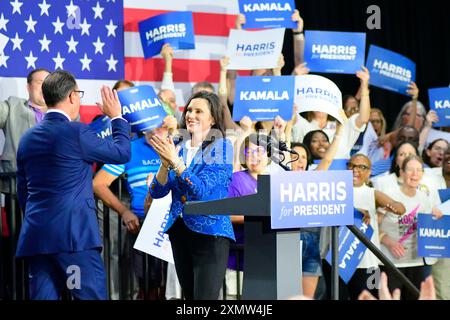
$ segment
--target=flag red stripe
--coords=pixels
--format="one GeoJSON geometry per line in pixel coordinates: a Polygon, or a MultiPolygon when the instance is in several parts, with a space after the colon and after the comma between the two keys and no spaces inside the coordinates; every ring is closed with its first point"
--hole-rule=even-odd
{"type": "MultiPolygon", "coordinates": [[[[229,33],[229,29],[234,28],[236,17],[236,15],[211,13],[197,12],[193,12],[194,30],[196,35],[215,36],[221,36],[228,37],[229,33]]],[[[139,32],[138,26],[138,22],[163,13],[170,12],[170,11],[144,9],[128,8],[124,8],[124,32],[139,32]]]]}
{"type": "MultiPolygon", "coordinates": [[[[218,60],[197,60],[175,59],[173,61],[173,77],[174,82],[199,82],[201,81],[218,82],[219,80],[220,65],[218,60]]],[[[160,58],[154,58],[146,60],[143,58],[139,58],[125,57],[125,79],[132,81],[162,81],[164,69],[164,61],[160,58]]]]}
{"type": "MultiPolygon", "coordinates": [[[[207,81],[213,83],[218,83],[220,75],[220,63],[216,60],[198,60],[174,59],[172,67],[173,69],[173,82],[196,82],[207,81]]],[[[125,79],[132,81],[139,81],[158,82],[162,81],[164,69],[164,62],[162,58],[154,58],[145,60],[144,58],[134,57],[125,57],[125,79]]],[[[250,71],[246,70],[238,71],[239,75],[243,76],[250,75],[250,71]]]]}
{"type": "Polygon", "coordinates": [[[99,107],[95,105],[81,105],[80,108],[80,122],[87,123],[91,123],[95,116],[103,114],[103,113],[99,107]]]}

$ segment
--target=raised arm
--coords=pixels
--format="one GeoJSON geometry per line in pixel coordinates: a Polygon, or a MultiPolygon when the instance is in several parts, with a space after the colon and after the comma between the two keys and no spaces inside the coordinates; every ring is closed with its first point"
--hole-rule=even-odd
{"type": "Polygon", "coordinates": [[[227,67],[229,63],[229,57],[223,57],[220,61],[220,66],[221,66],[219,86],[218,91],[223,110],[223,116],[225,124],[225,128],[228,129],[239,130],[239,126],[233,121],[231,113],[228,106],[228,101],[227,78],[227,67]]]}
{"type": "Polygon", "coordinates": [[[173,58],[174,52],[172,47],[167,43],[168,44],[164,44],[161,50],[161,55],[163,59],[165,64],[162,82],[161,84],[161,88],[162,90],[167,89],[173,91],[171,92],[175,92],[175,89],[173,79],[173,67],[172,69],[173,58]]]}
{"type": "Polygon", "coordinates": [[[296,67],[304,62],[304,55],[305,39],[303,31],[304,31],[304,22],[300,15],[299,11],[296,9],[293,14],[292,16],[292,20],[297,23],[297,28],[293,30],[293,35],[294,57],[294,61],[296,67]]]}
{"type": "Polygon", "coordinates": [[[369,89],[369,85],[370,75],[368,69],[362,66],[362,71],[358,71],[356,74],[360,81],[360,109],[359,114],[355,120],[356,127],[360,129],[361,128],[368,123],[370,116],[370,109],[371,109],[369,93],[370,93],[369,89]]]}
{"type": "Polygon", "coordinates": [[[348,120],[348,119],[343,109],[341,109],[340,112],[341,118],[343,119],[343,123],[338,123],[334,137],[334,138],[331,144],[325,154],[323,158],[320,162],[316,169],[318,171],[327,171],[330,166],[331,165],[336,154],[342,139],[342,135],[345,125],[348,120]]]}
{"type": "Polygon", "coordinates": [[[394,200],[384,193],[377,190],[375,190],[375,197],[376,207],[384,208],[384,209],[397,215],[403,215],[406,211],[406,209],[404,205],[400,202],[394,200]]]}

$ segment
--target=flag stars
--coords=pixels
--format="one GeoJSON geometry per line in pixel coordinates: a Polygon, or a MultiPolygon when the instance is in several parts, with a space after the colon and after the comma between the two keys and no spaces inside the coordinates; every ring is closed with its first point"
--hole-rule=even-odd
{"type": "Polygon", "coordinates": [[[0,17],[0,30],[2,30],[7,31],[7,30],[6,26],[9,21],[8,19],[5,19],[3,13],[2,13],[0,17]]]}
{"type": "Polygon", "coordinates": [[[113,54],[111,54],[109,59],[105,61],[108,65],[108,72],[112,70],[115,72],[117,71],[116,69],[116,65],[118,62],[118,60],[115,60],[113,56],[113,54]]]}
{"type": "Polygon", "coordinates": [[[17,31],[15,34],[15,37],[10,39],[10,40],[13,44],[13,51],[17,49],[17,50],[22,51],[21,46],[22,41],[23,43],[23,39],[19,38],[17,31]]]}
{"type": "Polygon", "coordinates": [[[43,16],[44,14],[48,16],[49,16],[49,12],[48,11],[51,6],[52,5],[47,4],[46,1],[47,0],[43,0],[43,2],[37,5],[41,8],[39,9],[41,9],[40,16],[43,16]]]}
{"type": "Polygon", "coordinates": [[[77,46],[79,42],[75,41],[73,37],[73,36],[72,34],[70,41],[66,41],[66,45],[67,44],[69,48],[68,49],[68,53],[72,52],[77,53],[77,51],[76,46],[77,46]]]}
{"type": "Polygon", "coordinates": [[[38,22],[32,19],[32,15],[30,13],[29,19],[24,21],[27,26],[27,31],[26,31],[27,33],[31,31],[34,33],[35,33],[35,26],[37,23],[38,22]]]}
{"type": "Polygon", "coordinates": [[[95,54],[99,53],[102,54],[103,54],[103,46],[106,44],[103,42],[101,42],[100,37],[97,37],[97,41],[95,42],[93,42],[93,44],[95,48],[95,54]]]}
{"type": "Polygon", "coordinates": [[[106,27],[108,31],[107,36],[109,37],[111,34],[113,37],[117,37],[116,36],[115,30],[116,30],[118,26],[113,24],[113,22],[111,18],[109,24],[104,27],[106,27]]]}
{"type": "Polygon", "coordinates": [[[70,5],[66,6],[67,12],[67,16],[68,18],[72,16],[72,17],[76,18],[76,13],[78,9],[78,6],[77,6],[73,4],[73,0],[71,0],[70,3],[70,5]]]}
{"type": "Polygon", "coordinates": [[[63,33],[62,28],[64,25],[64,23],[60,21],[60,19],[58,15],[56,22],[52,22],[52,23],[54,27],[54,34],[61,33],[62,36],[63,33]]]}
{"type": "Polygon", "coordinates": [[[21,12],[21,7],[23,4],[23,3],[18,1],[18,0],[13,1],[15,2],[10,2],[11,6],[13,7],[12,12],[12,14],[17,13],[19,13],[19,15],[23,14],[21,12]]]}
{"type": "Polygon", "coordinates": [[[32,68],[32,69],[36,69],[35,63],[37,59],[37,57],[34,57],[32,52],[31,50],[29,56],[25,57],[25,59],[27,62],[27,69],[32,68]]]}
{"type": "Polygon", "coordinates": [[[102,13],[104,10],[104,8],[102,7],[100,7],[99,3],[97,0],[96,6],[91,9],[94,11],[94,19],[98,18],[103,19],[102,14],[102,13]]]}
{"type": "Polygon", "coordinates": [[[2,66],[6,68],[8,67],[6,61],[7,63],[7,61],[9,58],[9,56],[4,55],[0,55],[0,67],[2,67],[2,66]]]}
{"type": "Polygon", "coordinates": [[[83,59],[80,59],[81,64],[82,62],[82,67],[81,69],[82,71],[86,69],[86,70],[90,71],[90,64],[92,61],[93,60],[88,58],[86,53],[85,52],[83,59]]]}
{"type": "Polygon", "coordinates": [[[57,56],[51,59],[55,62],[55,66],[54,68],[56,71],[59,67],[59,69],[63,69],[63,63],[65,60],[65,58],[62,58],[60,54],[60,52],[58,52],[57,56]]]}
{"type": "Polygon", "coordinates": [[[41,52],[45,51],[50,52],[49,45],[52,41],[47,39],[46,34],[44,34],[44,37],[40,40],[39,41],[41,45],[41,52]]]}
{"type": "Polygon", "coordinates": [[[89,30],[91,26],[91,24],[88,24],[86,18],[84,18],[83,23],[80,23],[79,27],[80,26],[82,30],[81,31],[81,35],[85,34],[89,36],[90,35],[89,30]]]}

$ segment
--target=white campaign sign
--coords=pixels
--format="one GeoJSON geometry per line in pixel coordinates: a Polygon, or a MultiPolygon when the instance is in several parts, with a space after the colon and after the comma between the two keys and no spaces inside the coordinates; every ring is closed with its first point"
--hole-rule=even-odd
{"type": "Polygon", "coordinates": [[[269,29],[260,31],[230,30],[230,34],[228,40],[227,55],[230,59],[229,70],[244,70],[267,69],[271,69],[277,67],[279,57],[282,49],[285,29],[283,28],[277,28],[275,29],[269,29]]]}
{"type": "Polygon", "coordinates": [[[144,221],[133,248],[170,263],[174,263],[171,245],[167,234],[163,233],[164,228],[166,224],[172,200],[171,191],[167,196],[161,199],[154,199],[144,221]]]}
{"type": "Polygon", "coordinates": [[[342,94],[341,92],[334,82],[324,77],[316,75],[303,75],[301,76],[296,76],[295,83],[295,95],[294,102],[297,106],[299,112],[315,111],[324,112],[332,116],[341,123],[342,121],[339,111],[342,107],[342,94]]]}

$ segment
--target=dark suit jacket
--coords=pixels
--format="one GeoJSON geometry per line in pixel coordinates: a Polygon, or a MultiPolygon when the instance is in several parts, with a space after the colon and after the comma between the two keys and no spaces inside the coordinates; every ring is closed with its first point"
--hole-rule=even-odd
{"type": "Polygon", "coordinates": [[[118,164],[128,162],[130,158],[130,126],[126,121],[119,119],[112,121],[113,140],[98,138],[96,134],[85,124],[77,122],[70,122],[62,113],[47,113],[42,122],[27,131],[23,136],[20,142],[17,156],[17,184],[19,203],[25,215],[18,243],[16,255],[20,257],[63,252],[76,252],[101,247],[101,243],[93,195],[92,182],[92,163],[95,161],[118,164]]]}

